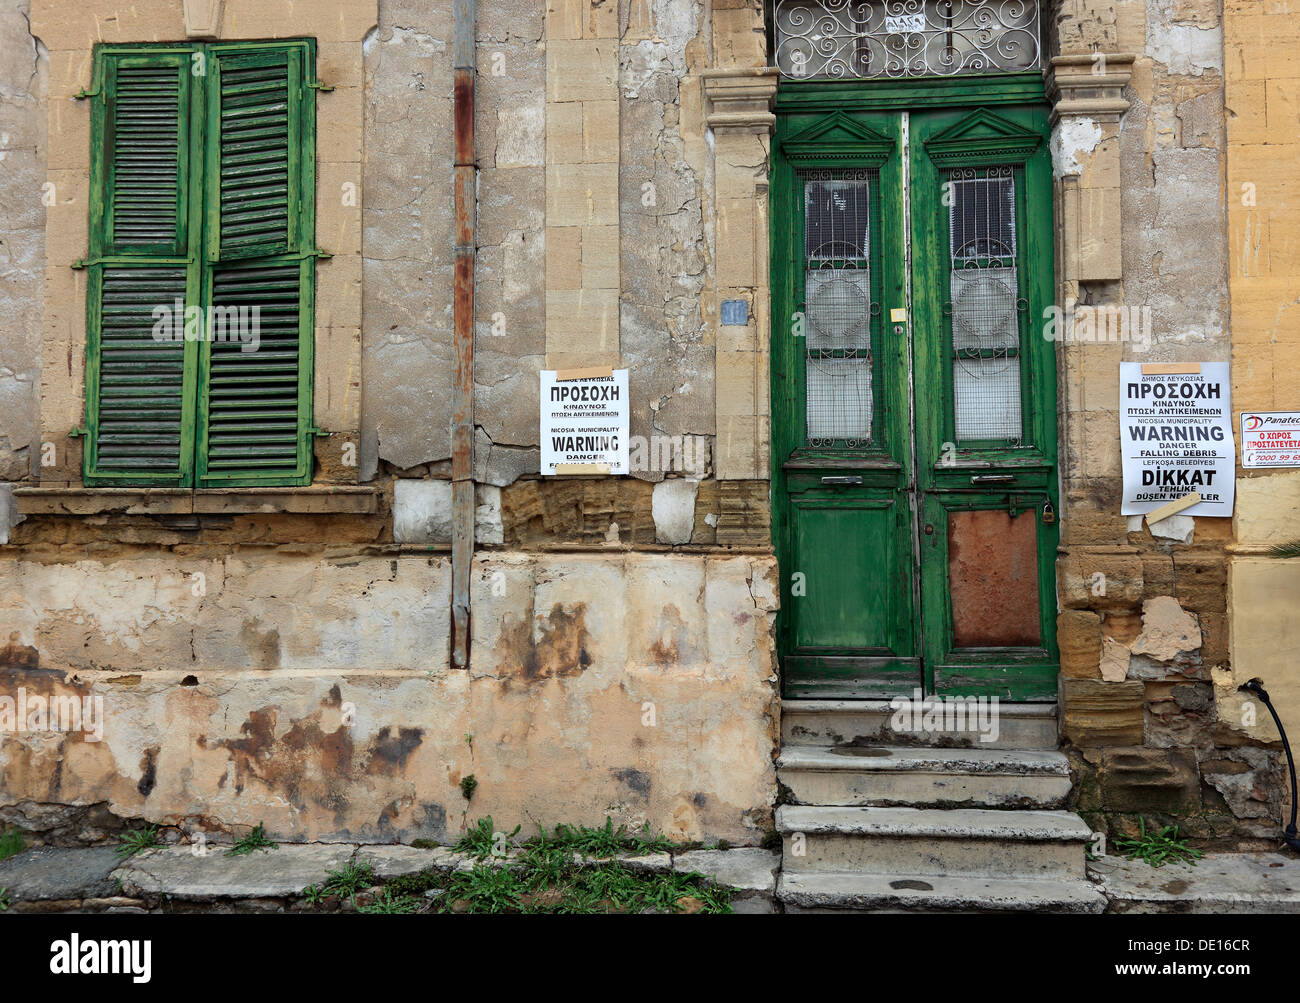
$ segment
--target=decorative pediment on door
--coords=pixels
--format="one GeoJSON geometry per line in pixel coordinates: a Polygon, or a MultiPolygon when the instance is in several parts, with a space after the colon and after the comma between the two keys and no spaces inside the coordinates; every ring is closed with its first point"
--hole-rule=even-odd
{"type": "Polygon", "coordinates": [[[977,110],[926,142],[925,147],[927,153],[934,162],[944,164],[977,161],[981,163],[1008,163],[1023,162],[1042,144],[1042,137],[1000,117],[987,110],[977,110]]]}
{"type": "Polygon", "coordinates": [[[865,166],[878,166],[888,158],[895,145],[894,140],[873,130],[840,111],[821,119],[803,131],[783,141],[781,147],[786,158],[796,164],[816,160],[819,164],[831,161],[848,161],[865,166]]]}

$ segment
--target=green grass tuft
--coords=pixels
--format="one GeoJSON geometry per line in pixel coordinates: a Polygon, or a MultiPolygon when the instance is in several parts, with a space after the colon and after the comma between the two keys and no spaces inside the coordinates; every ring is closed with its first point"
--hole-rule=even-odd
{"type": "Polygon", "coordinates": [[[119,857],[128,858],[148,849],[157,848],[161,846],[158,836],[158,826],[147,823],[143,828],[124,832],[120,838],[120,844],[116,850],[119,857]]]}
{"type": "Polygon", "coordinates": [[[233,848],[227,851],[226,856],[249,855],[259,848],[278,849],[277,845],[266,836],[263,823],[259,823],[252,831],[234,844],[233,848]]]}
{"type": "Polygon", "coordinates": [[[412,914],[418,912],[421,903],[414,896],[395,893],[389,887],[385,887],[377,895],[373,901],[366,905],[359,906],[356,912],[364,914],[412,914]]]}
{"type": "Polygon", "coordinates": [[[21,852],[25,845],[21,830],[12,829],[5,832],[0,838],[0,861],[10,858],[21,852]]]}
{"type": "Polygon", "coordinates": [[[1143,817],[1140,821],[1140,835],[1136,838],[1117,838],[1114,845],[1128,860],[1140,859],[1157,868],[1171,862],[1196,865],[1197,859],[1203,856],[1202,851],[1188,846],[1186,839],[1180,838],[1177,825],[1169,825],[1157,832],[1148,832],[1143,817]]]}
{"type": "Polygon", "coordinates": [[[310,885],[302,892],[309,903],[316,904],[331,896],[355,899],[356,893],[377,883],[370,864],[366,862],[349,861],[342,869],[328,872],[326,880],[322,886],[310,885]]]}

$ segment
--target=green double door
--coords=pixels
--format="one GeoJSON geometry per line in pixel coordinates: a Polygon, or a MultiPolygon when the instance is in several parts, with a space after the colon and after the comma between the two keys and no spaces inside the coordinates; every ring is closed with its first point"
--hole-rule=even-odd
{"type": "Polygon", "coordinates": [[[855,111],[815,105],[779,115],[772,176],[772,319],[773,523],[782,581],[780,641],[786,697],[881,698],[925,692],[1030,701],[1056,699],[1054,576],[1057,498],[1051,181],[1046,107],[1034,104],[855,111]]]}

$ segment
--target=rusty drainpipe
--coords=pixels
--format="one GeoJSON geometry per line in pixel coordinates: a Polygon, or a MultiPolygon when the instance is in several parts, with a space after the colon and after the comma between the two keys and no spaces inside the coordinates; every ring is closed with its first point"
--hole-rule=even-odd
{"type": "Polygon", "coordinates": [[[476,238],[476,202],[477,170],[475,160],[475,0],[454,0],[454,95],[453,99],[455,228],[454,333],[455,374],[451,420],[452,476],[452,548],[451,659],[455,669],[468,669],[470,653],[470,587],[474,542],[475,487],[473,478],[474,306],[476,238]]]}

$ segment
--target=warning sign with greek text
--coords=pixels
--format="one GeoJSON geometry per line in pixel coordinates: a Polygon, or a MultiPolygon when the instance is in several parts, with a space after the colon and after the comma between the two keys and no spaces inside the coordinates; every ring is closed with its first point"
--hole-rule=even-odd
{"type": "Polygon", "coordinates": [[[1229,363],[1206,363],[1183,365],[1120,363],[1120,421],[1123,486],[1122,514],[1129,515],[1144,514],[1197,492],[1201,500],[1182,512],[1187,515],[1231,517],[1233,510],[1235,483],[1235,449],[1231,424],[1229,363]]]}
{"type": "Polygon", "coordinates": [[[1240,417],[1241,431],[1242,466],[1246,468],[1287,467],[1300,467],[1300,411],[1285,412],[1243,412],[1240,417]]]}
{"type": "Polygon", "coordinates": [[[601,374],[548,371],[540,372],[541,408],[540,473],[545,476],[570,473],[594,473],[627,474],[629,469],[630,408],[628,394],[628,370],[606,370],[601,374]]]}

